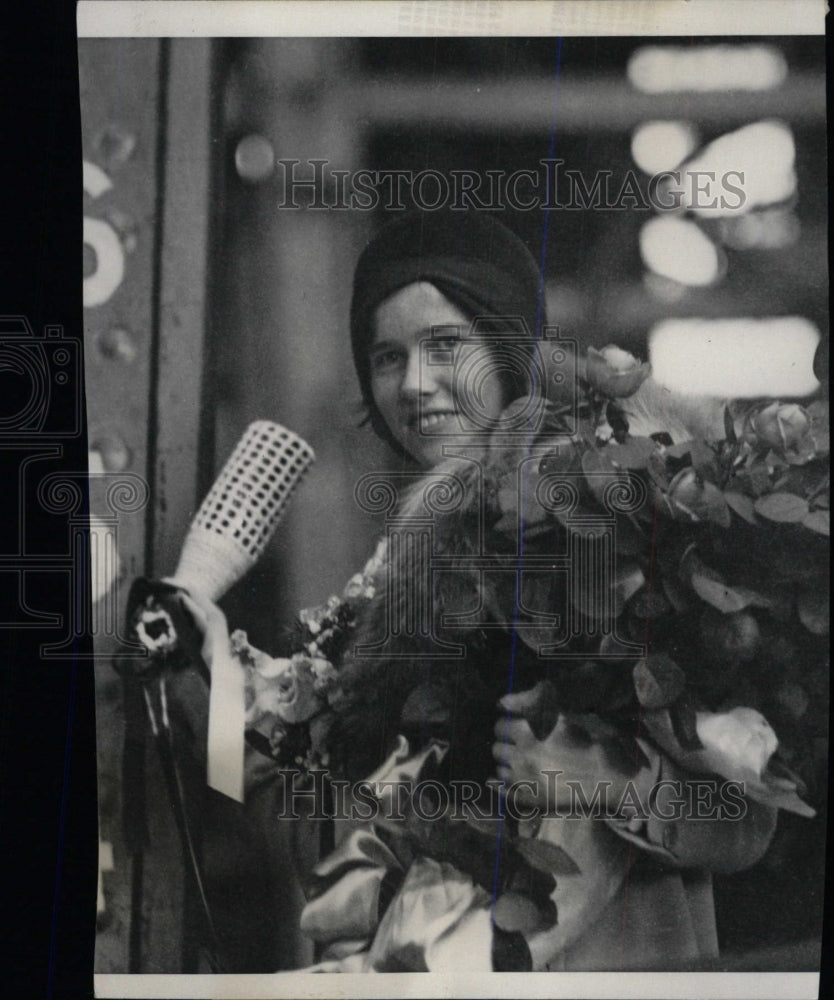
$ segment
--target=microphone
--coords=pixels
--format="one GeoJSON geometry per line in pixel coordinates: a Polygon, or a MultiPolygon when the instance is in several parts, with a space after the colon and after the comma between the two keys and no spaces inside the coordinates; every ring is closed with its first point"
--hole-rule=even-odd
{"type": "Polygon", "coordinates": [[[290,496],[315,458],[312,448],[301,438],[281,425],[267,421],[256,421],[249,425],[199,509],[188,531],[176,570],[170,582],[188,591],[197,591],[215,602],[252,568],[261,556],[285,513],[290,496]]]}
{"type": "MultiPolygon", "coordinates": [[[[139,661],[135,671],[147,675],[180,648],[192,657],[199,654],[200,643],[178,593],[181,589],[217,601],[257,563],[285,513],[291,495],[315,458],[313,450],[304,440],[281,425],[266,420],[250,423],[201,505],[188,530],[174,575],[160,582],[136,579],[128,599],[128,615],[138,638],[151,653],[150,664],[139,661]]],[[[225,795],[243,802],[243,746],[245,722],[244,670],[231,648],[213,650],[208,730],[208,784],[225,795]]]]}
{"type": "Polygon", "coordinates": [[[149,651],[154,664],[136,667],[141,672],[147,672],[185,643],[187,652],[192,652],[186,619],[175,601],[176,589],[199,593],[216,602],[254,566],[262,554],[286,511],[290,496],[315,458],[312,448],[301,438],[281,425],[267,421],[256,421],[248,426],[201,505],[188,530],[174,575],[158,583],[141,578],[134,581],[128,600],[128,616],[140,641],[149,651]]]}

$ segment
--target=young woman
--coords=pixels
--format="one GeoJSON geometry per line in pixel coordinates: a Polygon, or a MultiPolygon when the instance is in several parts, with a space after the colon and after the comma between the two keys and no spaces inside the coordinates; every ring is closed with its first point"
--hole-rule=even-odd
{"type": "MultiPolygon", "coordinates": [[[[403,639],[390,660],[364,659],[352,650],[381,638],[393,612],[383,599],[392,556],[383,543],[362,575],[346,592],[367,598],[333,661],[338,678],[318,747],[332,774],[352,782],[365,778],[382,799],[408,788],[393,816],[337,824],[337,846],[313,871],[301,929],[318,943],[323,957],[316,971],[573,970],[676,968],[718,954],[710,874],[748,867],[762,856],[774,831],[775,809],[747,801],[731,818],[693,819],[699,784],[645,738],[634,737],[631,760],[612,754],[610,743],[570,724],[569,716],[546,705],[550,666],[520,644],[511,627],[474,629],[465,659],[437,657],[431,638],[403,639]],[[602,786],[608,787],[608,803],[632,805],[600,815],[559,815],[575,803],[571,782],[590,800],[602,786]],[[465,788],[479,807],[477,823],[451,817],[444,791],[465,788]],[[420,784],[448,806],[433,811],[409,795],[420,784]],[[516,787],[515,808],[489,788],[496,779],[516,787]],[[638,808],[661,786],[650,814],[638,808]]],[[[542,277],[527,247],[492,215],[469,212],[415,212],[386,225],[365,248],[355,273],[351,328],[356,369],[370,423],[402,459],[402,470],[443,477],[450,468],[446,456],[465,450],[469,463],[487,462],[508,406],[541,388],[530,384],[536,365],[527,363],[546,324],[542,277]],[[511,335],[514,351],[501,353],[511,335]]],[[[227,640],[221,615],[206,607],[210,620],[208,644],[227,640]]]]}

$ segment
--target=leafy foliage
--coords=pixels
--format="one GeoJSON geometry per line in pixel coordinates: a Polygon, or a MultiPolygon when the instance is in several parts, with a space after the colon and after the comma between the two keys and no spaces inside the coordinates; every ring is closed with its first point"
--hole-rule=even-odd
{"type": "MultiPolygon", "coordinates": [[[[673,439],[665,430],[646,436],[630,433],[626,393],[609,394],[614,381],[598,376],[583,387],[579,428],[564,431],[552,456],[539,465],[556,491],[560,472],[580,493],[572,509],[537,510],[536,532],[526,539],[525,555],[570,550],[570,535],[586,533],[588,515],[613,516],[618,527],[614,595],[601,609],[588,606],[584,593],[573,607],[588,616],[588,634],[604,634],[583,656],[610,660],[618,641],[641,643],[647,655],[622,654],[622,664],[633,672],[633,701],[643,713],[666,711],[682,755],[698,749],[697,713],[721,713],[742,705],[755,709],[778,734],[778,751],[767,764],[770,775],[790,764],[800,789],[821,804],[827,727],[828,539],[830,527],[828,405],[820,400],[807,407],[770,400],[726,407],[715,438],[673,439]],[[611,489],[628,485],[646,498],[639,510],[611,507],[611,489]],[[551,533],[540,530],[549,515],[551,533]]],[[[526,497],[505,489],[499,496],[498,530],[524,536],[526,497]]],[[[534,649],[541,637],[523,623],[516,631],[534,649]]],[[[617,705],[600,703],[596,710],[625,718],[621,699],[617,705]]],[[[570,673],[558,685],[564,704],[570,704],[570,673]]]]}

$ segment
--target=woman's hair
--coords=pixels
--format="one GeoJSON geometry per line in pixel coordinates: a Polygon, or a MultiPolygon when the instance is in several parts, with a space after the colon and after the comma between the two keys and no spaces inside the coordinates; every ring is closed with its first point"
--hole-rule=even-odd
{"type": "MultiPolygon", "coordinates": [[[[521,240],[491,214],[466,210],[443,209],[435,211],[414,210],[385,225],[370,241],[360,256],[355,273],[351,309],[351,333],[353,353],[364,406],[373,429],[401,455],[406,452],[394,438],[373,400],[369,352],[374,340],[373,317],[378,305],[398,290],[415,282],[429,282],[472,320],[483,319],[495,344],[500,346],[502,329],[512,333],[514,340],[528,341],[530,351],[546,323],[544,283],[532,254],[521,240]]],[[[506,403],[530,391],[525,370],[515,372],[502,365],[497,367],[506,387],[506,403]]]]}

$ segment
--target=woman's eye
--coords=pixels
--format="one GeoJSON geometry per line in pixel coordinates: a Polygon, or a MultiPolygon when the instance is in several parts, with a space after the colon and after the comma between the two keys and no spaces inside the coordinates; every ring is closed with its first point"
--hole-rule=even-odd
{"type": "Polygon", "coordinates": [[[391,350],[382,350],[374,353],[371,357],[371,367],[373,371],[383,371],[395,366],[399,363],[400,359],[399,351],[391,350]]]}

